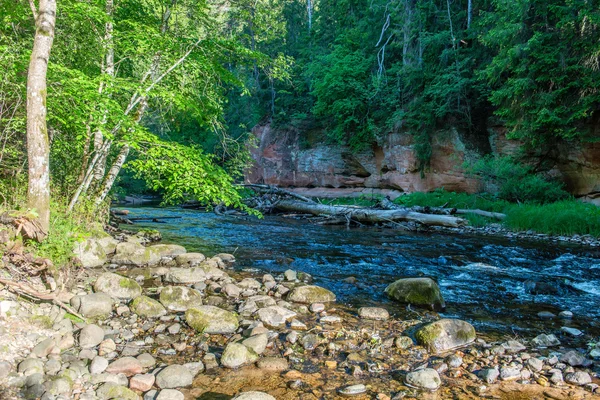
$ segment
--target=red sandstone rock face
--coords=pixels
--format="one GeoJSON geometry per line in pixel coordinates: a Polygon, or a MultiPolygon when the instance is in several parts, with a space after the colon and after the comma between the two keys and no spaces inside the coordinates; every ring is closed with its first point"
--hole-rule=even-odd
{"type": "Polygon", "coordinates": [[[462,166],[466,159],[464,145],[459,141],[456,131],[450,131],[435,137],[432,144],[432,157],[430,169],[423,177],[418,170],[417,159],[412,149],[411,136],[404,134],[390,134],[383,146],[356,153],[342,146],[323,145],[308,149],[301,149],[296,132],[276,132],[268,125],[255,127],[253,132],[258,140],[259,146],[251,152],[257,163],[246,172],[248,182],[272,184],[288,187],[364,188],[393,189],[410,192],[415,191],[427,191],[442,187],[448,190],[474,192],[479,186],[477,181],[465,176],[462,166]]]}
{"type": "MultiPolygon", "coordinates": [[[[432,139],[432,153],[430,167],[423,176],[418,170],[417,158],[412,147],[412,137],[408,134],[390,134],[382,145],[355,154],[347,147],[323,144],[307,149],[301,148],[298,131],[274,131],[268,124],[254,127],[253,133],[258,138],[258,147],[252,150],[252,155],[256,162],[246,173],[247,182],[273,184],[285,187],[309,187],[347,189],[354,193],[364,192],[364,188],[402,191],[406,192],[427,191],[443,188],[447,190],[473,193],[481,189],[481,183],[465,174],[463,166],[466,161],[472,161],[479,157],[477,153],[467,150],[455,129],[438,132],[432,139]]],[[[585,148],[572,146],[561,150],[561,156],[552,173],[562,178],[571,192],[577,196],[587,196],[600,202],[600,143],[586,144],[585,148]]],[[[490,138],[491,149],[498,154],[513,154],[519,147],[519,142],[507,140],[502,129],[496,129],[496,134],[490,138]]]]}

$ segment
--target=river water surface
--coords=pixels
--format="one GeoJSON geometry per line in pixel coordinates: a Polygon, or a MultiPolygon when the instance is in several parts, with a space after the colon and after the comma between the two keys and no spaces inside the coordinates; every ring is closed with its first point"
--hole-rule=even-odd
{"type": "Polygon", "coordinates": [[[544,331],[551,333],[566,325],[579,328],[590,334],[600,335],[600,250],[580,247],[511,239],[461,235],[410,233],[372,227],[347,229],[343,227],[314,225],[308,222],[267,216],[263,221],[253,218],[221,217],[200,211],[172,208],[130,207],[130,217],[182,217],[163,223],[138,223],[133,228],[153,228],[161,231],[164,243],[176,243],[209,256],[222,252],[236,254],[236,268],[243,270],[257,270],[275,274],[291,269],[312,274],[316,284],[332,290],[341,302],[354,306],[381,305],[399,317],[408,317],[424,310],[411,310],[388,299],[384,293],[385,286],[401,277],[430,276],[438,281],[447,304],[442,316],[465,319],[474,324],[478,330],[490,333],[528,335],[544,331]],[[525,281],[543,282],[558,288],[558,294],[533,296],[525,291],[525,281]],[[576,317],[567,323],[558,319],[541,319],[537,315],[541,310],[556,313],[570,309],[576,317]],[[357,283],[344,281],[349,277],[356,277],[357,283]]]}

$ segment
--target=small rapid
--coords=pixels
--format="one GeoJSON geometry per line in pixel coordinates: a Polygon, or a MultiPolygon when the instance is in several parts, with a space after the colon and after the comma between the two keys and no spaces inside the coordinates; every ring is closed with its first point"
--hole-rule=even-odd
{"type": "Polygon", "coordinates": [[[237,268],[243,270],[261,270],[267,273],[281,273],[289,268],[313,275],[317,284],[335,292],[339,301],[355,306],[380,305],[401,317],[426,312],[395,303],[384,295],[385,286],[399,278],[413,276],[430,276],[438,281],[447,304],[444,316],[469,320],[480,330],[488,333],[521,334],[561,328],[561,320],[538,318],[538,311],[549,311],[556,314],[563,310],[573,311],[575,317],[568,325],[600,335],[600,250],[568,245],[512,239],[452,234],[409,233],[375,227],[353,228],[314,225],[308,222],[269,216],[262,219],[233,217],[176,208],[137,207],[129,209],[131,217],[181,217],[162,223],[137,223],[134,228],[149,228],[161,230],[163,242],[183,245],[190,251],[199,251],[209,255],[224,252],[236,254],[237,268]]]}

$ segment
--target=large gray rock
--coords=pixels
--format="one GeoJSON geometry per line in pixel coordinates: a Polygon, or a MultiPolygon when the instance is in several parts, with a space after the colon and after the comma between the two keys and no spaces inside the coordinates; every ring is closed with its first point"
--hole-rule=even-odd
{"type": "Polygon", "coordinates": [[[159,298],[164,307],[171,311],[184,312],[189,308],[196,308],[202,306],[202,297],[201,293],[194,289],[183,286],[166,286],[161,292],[159,298]]]}
{"type": "Polygon", "coordinates": [[[74,296],[70,301],[71,306],[82,315],[87,318],[106,318],[111,314],[113,306],[113,300],[107,293],[92,293],[82,296],[74,296]]]}
{"type": "Polygon", "coordinates": [[[474,341],[476,337],[476,333],[474,327],[467,322],[456,319],[442,319],[428,324],[422,327],[416,332],[415,336],[419,344],[425,347],[430,351],[435,352],[441,352],[468,344],[474,341]]]}
{"type": "Polygon", "coordinates": [[[79,343],[80,347],[85,348],[92,348],[98,345],[103,341],[104,337],[104,330],[100,327],[94,324],[90,324],[81,329],[79,337],[79,343]]]}
{"type": "Polygon", "coordinates": [[[159,388],[164,389],[170,389],[174,388],[190,386],[193,380],[193,376],[189,370],[189,369],[181,365],[170,365],[165,368],[156,375],[156,383],[159,388]]]}
{"type": "Polygon", "coordinates": [[[389,312],[383,308],[373,307],[361,307],[358,311],[359,317],[364,319],[377,320],[385,320],[389,319],[389,312]]]}
{"type": "Polygon", "coordinates": [[[262,354],[265,350],[268,343],[268,335],[265,333],[262,334],[254,335],[242,341],[242,344],[251,349],[257,354],[262,354]]]}
{"type": "Polygon", "coordinates": [[[171,268],[165,277],[165,282],[183,284],[191,284],[203,282],[209,279],[219,279],[228,275],[222,270],[215,267],[204,265],[199,266],[190,268],[171,268]]]}
{"type": "Polygon", "coordinates": [[[403,303],[428,307],[436,309],[445,309],[445,303],[439,287],[435,281],[430,278],[420,277],[418,278],[408,278],[400,279],[392,283],[385,289],[385,293],[391,298],[403,303]]]}
{"type": "Polygon", "coordinates": [[[286,321],[290,320],[296,316],[296,313],[288,309],[278,306],[270,306],[258,310],[258,315],[261,321],[266,325],[270,327],[276,328],[281,327],[286,325],[286,321]]]}
{"type": "Polygon", "coordinates": [[[431,368],[427,368],[415,371],[414,371],[407,374],[405,378],[405,382],[408,386],[417,388],[421,389],[432,390],[437,390],[441,384],[441,380],[437,371],[431,368]]]}
{"type": "Polygon", "coordinates": [[[152,398],[152,400],[184,400],[185,398],[184,394],[181,392],[177,390],[173,389],[162,389],[155,398],[152,398]]]}
{"type": "Polygon", "coordinates": [[[145,296],[137,296],[133,301],[130,307],[133,312],[139,316],[152,319],[160,317],[166,315],[167,311],[163,305],[157,301],[149,297],[145,296]]]}
{"type": "Polygon", "coordinates": [[[228,344],[223,353],[221,358],[221,362],[224,367],[233,369],[254,362],[258,359],[258,355],[252,350],[240,343],[233,342],[228,344]]]}
{"type": "Polygon", "coordinates": [[[332,302],[336,300],[336,297],[334,293],[324,288],[312,285],[302,286],[296,287],[288,294],[287,299],[289,301],[300,303],[310,304],[315,303],[321,303],[332,302]]]}
{"type": "Polygon", "coordinates": [[[129,300],[141,295],[142,290],[139,284],[134,280],[123,276],[108,272],[105,272],[99,276],[94,284],[94,291],[96,292],[105,293],[117,298],[124,300],[129,300]]]}
{"type": "Polygon", "coordinates": [[[96,396],[101,400],[109,400],[113,399],[126,400],[139,400],[140,396],[128,388],[114,383],[105,383],[96,390],[96,396]]]}
{"type": "Polygon", "coordinates": [[[177,265],[183,267],[188,267],[197,265],[203,262],[206,258],[204,254],[200,253],[196,253],[192,252],[193,253],[187,253],[179,255],[175,258],[177,265]]]}
{"type": "Polygon", "coordinates": [[[145,247],[139,243],[133,242],[121,242],[116,247],[116,252],[112,259],[112,263],[123,265],[134,265],[136,266],[151,265],[157,264],[163,257],[174,257],[185,253],[186,251],[184,247],[178,245],[166,244],[162,244],[145,247]]]}
{"type": "Polygon", "coordinates": [[[237,315],[233,313],[214,306],[201,306],[196,308],[190,308],[186,311],[185,318],[188,325],[199,332],[211,334],[226,334],[235,333],[239,325],[237,315]]]}
{"type": "Polygon", "coordinates": [[[107,261],[108,257],[102,246],[97,239],[89,238],[75,243],[73,251],[74,255],[79,259],[85,268],[92,268],[104,265],[107,261]]]}
{"type": "Polygon", "coordinates": [[[243,392],[234,397],[232,400],[276,400],[275,397],[263,392],[254,391],[251,391],[247,392],[243,392]]]}

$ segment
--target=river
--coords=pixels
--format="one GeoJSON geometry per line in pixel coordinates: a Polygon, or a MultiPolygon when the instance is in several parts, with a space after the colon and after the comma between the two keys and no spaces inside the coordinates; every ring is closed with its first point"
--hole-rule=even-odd
{"type": "Polygon", "coordinates": [[[174,208],[130,207],[130,217],[181,217],[164,223],[137,223],[133,229],[144,228],[158,229],[162,234],[164,243],[175,243],[185,246],[188,251],[196,251],[211,255],[222,252],[236,254],[236,269],[277,274],[289,269],[306,272],[314,277],[315,283],[333,291],[341,302],[354,306],[379,305],[401,318],[425,312],[396,304],[383,294],[385,287],[399,277],[430,276],[438,281],[447,304],[442,316],[467,320],[474,324],[479,331],[502,334],[527,335],[542,331],[554,331],[565,325],[581,329],[588,333],[600,335],[600,250],[559,244],[465,235],[410,233],[374,227],[352,228],[314,225],[308,222],[269,216],[261,220],[229,216],[219,217],[212,213],[174,208]],[[557,294],[547,295],[526,293],[525,281],[545,282],[558,290],[557,294]],[[539,311],[549,311],[556,314],[563,310],[573,311],[573,321],[565,322],[557,318],[545,319],[538,317],[539,311]],[[355,283],[344,279],[355,277],[355,283]]]}

